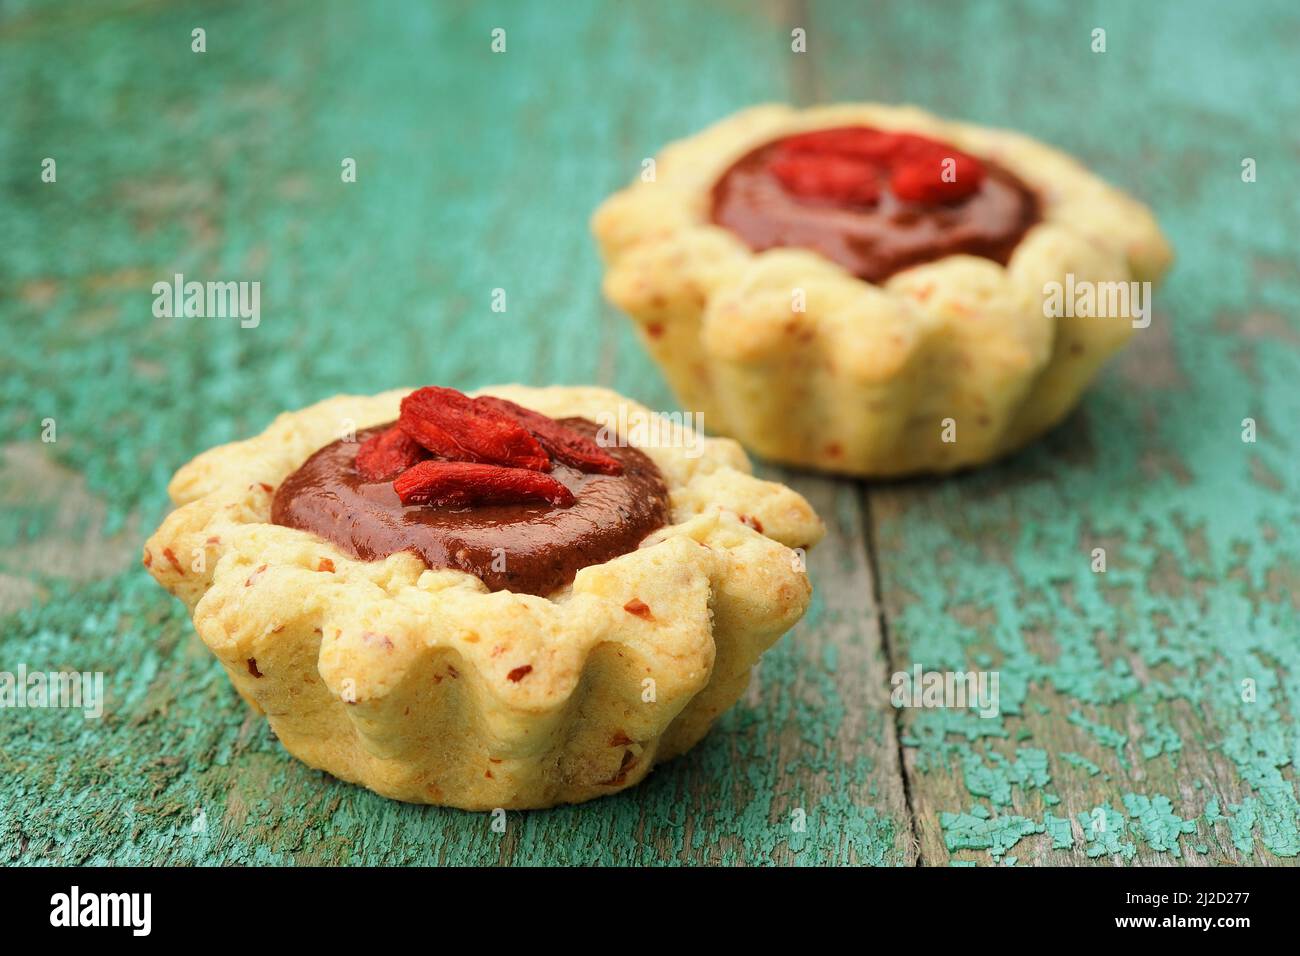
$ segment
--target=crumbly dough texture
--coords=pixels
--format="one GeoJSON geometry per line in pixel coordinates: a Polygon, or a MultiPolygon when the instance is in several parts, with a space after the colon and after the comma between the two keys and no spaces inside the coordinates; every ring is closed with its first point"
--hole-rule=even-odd
{"type": "Polygon", "coordinates": [[[1044,285],[1067,277],[1096,282],[1158,281],[1170,262],[1172,253],[1149,210],[1087,171],[1069,156],[1015,132],[944,121],[917,108],[859,104],[796,110],[778,104],[750,108],[666,149],[656,159],[654,181],[639,181],[605,201],[591,222],[607,267],[604,287],[607,297],[631,316],[684,407],[701,412],[708,430],[734,437],[768,459],[870,477],[946,471],[981,463],[1022,446],[1066,416],[1100,365],[1133,333],[1131,317],[1053,319],[1043,315],[1044,285]],[[737,160],[758,145],[798,132],[846,124],[919,132],[999,163],[1040,193],[1042,221],[1029,230],[1005,267],[983,258],[957,254],[899,272],[880,285],[866,283],[814,252],[779,248],[755,254],[737,236],[709,221],[712,184],[737,160]],[[804,311],[796,310],[796,290],[802,291],[804,311]]]}
{"type": "MultiPolygon", "coordinates": [[[[148,541],[143,561],[156,579],[190,608],[196,629],[247,704],[266,717],[287,750],[308,764],[396,799],[474,809],[542,807],[607,795],[638,783],[655,764],[688,750],[740,695],[759,656],[804,614],[811,592],[800,551],[820,539],[824,528],[804,498],[784,486],[754,478],[744,453],[733,440],[700,438],[693,451],[674,428],[659,431],[661,447],[643,447],[670,486],[672,521],[631,553],[579,571],[573,585],[547,597],[488,590],[477,578],[460,571],[430,569],[409,552],[372,562],[358,561],[311,533],[270,524],[272,491],[313,452],[349,432],[396,419],[404,389],[372,397],[340,396],[280,417],[259,437],[208,450],[178,471],[168,489],[177,508],[148,541]]],[[[578,416],[645,429],[650,411],[605,389],[502,386],[484,390],[554,417],[578,416]]]]}

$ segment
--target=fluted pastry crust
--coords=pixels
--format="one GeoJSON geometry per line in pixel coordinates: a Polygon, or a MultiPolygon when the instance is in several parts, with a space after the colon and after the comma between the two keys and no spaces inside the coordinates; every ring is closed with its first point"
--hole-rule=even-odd
{"type": "MultiPolygon", "coordinates": [[[[279,417],[261,436],[208,450],[178,471],[168,489],[178,507],[147,542],[144,560],[153,576],[190,608],[198,634],[222,664],[238,692],[272,727],[289,752],[311,765],[395,799],[475,809],[543,807],[612,793],[638,783],[654,764],[687,750],[741,693],[757,658],[804,614],[811,592],[799,551],[818,541],[824,528],[803,497],[781,485],[755,479],[743,451],[729,439],[700,439],[698,456],[681,440],[643,448],[670,486],[672,521],[632,552],[580,571],[572,586],[545,597],[488,590],[479,579],[460,571],[431,570],[409,552],[370,562],[358,561],[313,534],[269,523],[272,493],[307,457],[345,432],[394,420],[405,389],[370,397],[340,396],[279,417]]],[[[606,389],[502,386],[484,390],[549,415],[636,424],[650,412],[606,389]]]]}
{"type": "Polygon", "coordinates": [[[702,413],[707,430],[734,437],[769,459],[844,473],[879,476],[954,469],[981,463],[1021,446],[1065,417],[1099,367],[1134,331],[1129,316],[1055,319],[1044,315],[1044,286],[1073,274],[1077,282],[1158,281],[1172,254],[1150,211],[1061,153],[1018,133],[941,120],[916,108],[857,104],[797,110],[775,104],[748,109],[663,150],[656,160],[654,181],[640,181],[609,198],[593,215],[592,227],[607,265],[604,287],[607,297],[631,316],[684,407],[702,413]],[[952,255],[898,272],[879,286],[864,282],[815,252],[784,248],[755,253],[738,237],[710,221],[711,187],[736,160],[763,143],[808,130],[854,125],[919,133],[996,162],[1016,175],[1040,195],[1042,220],[1027,232],[1005,267],[985,258],[952,255]],[[794,309],[795,290],[802,290],[804,311],[794,309]]]}

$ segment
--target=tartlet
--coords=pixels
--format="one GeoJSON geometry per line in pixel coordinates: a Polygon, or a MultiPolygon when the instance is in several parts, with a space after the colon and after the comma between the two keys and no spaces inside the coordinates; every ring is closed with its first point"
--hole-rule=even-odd
{"type": "MultiPolygon", "coordinates": [[[[404,420],[406,389],[368,397],[340,396],[280,417],[258,437],[208,450],[179,470],[168,488],[177,508],[147,542],[143,560],[152,575],[191,609],[196,630],[248,704],[265,717],[286,748],[305,763],[394,799],[474,809],[543,807],[611,794],[639,782],[653,765],[688,750],[742,693],[756,660],[805,612],[811,591],[800,552],[820,539],[824,528],[805,500],[785,486],[753,478],[744,452],[732,440],[699,438],[669,423],[654,430],[660,445],[616,452],[622,464],[636,460],[663,495],[662,524],[619,554],[579,568],[561,585],[481,578],[464,570],[431,566],[413,550],[365,555],[376,540],[355,518],[371,505],[322,492],[326,531],[276,524],[311,481],[288,482],[328,452],[350,463],[375,425],[404,420]],[[551,589],[544,595],[509,589],[515,585],[551,589]]],[[[502,386],[483,392],[554,419],[598,422],[608,426],[609,452],[629,445],[652,413],[606,389],[502,386]]],[[[558,458],[549,472],[575,490],[573,508],[623,479],[561,470],[558,458]]],[[[563,510],[538,501],[520,505],[525,538],[563,510]]],[[[472,515],[477,505],[395,505],[386,497],[381,507],[405,511],[425,507],[472,515]]],[[[372,502],[393,492],[377,484],[362,488],[372,502]]]]}
{"type": "Polygon", "coordinates": [[[1172,254],[1149,209],[1100,180],[1066,155],[1015,132],[944,121],[916,108],[861,104],[797,110],[775,104],[748,109],[661,151],[649,175],[603,202],[591,223],[606,265],[605,294],[631,317],[683,406],[701,414],[707,430],[733,437],[770,460],[867,477],[946,471],[982,463],[1020,447],[1063,419],[1102,363],[1130,337],[1136,308],[1097,318],[1055,318],[1044,313],[1045,293],[1052,283],[1156,282],[1167,268],[1172,254]],[[900,171],[898,155],[870,156],[886,140],[890,149],[920,149],[931,160],[900,171]],[[855,163],[875,163],[881,180],[854,178],[855,163]],[[945,153],[956,158],[939,184],[939,160],[945,153]],[[784,189],[784,198],[758,175],[765,172],[784,189]],[[946,194],[971,169],[961,193],[946,194]]]}

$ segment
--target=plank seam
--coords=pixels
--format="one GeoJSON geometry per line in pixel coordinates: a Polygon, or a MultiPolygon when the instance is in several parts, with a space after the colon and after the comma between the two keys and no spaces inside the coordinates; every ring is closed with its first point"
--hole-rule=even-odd
{"type": "MultiPolygon", "coordinates": [[[[891,675],[899,668],[883,601],[881,582],[881,567],[879,562],[870,492],[862,490],[863,538],[881,642],[891,675]]],[[[897,761],[905,799],[912,844],[916,851],[915,866],[925,865],[910,781],[905,762],[903,740],[904,736],[903,713],[900,708],[893,708],[897,761]]]]}

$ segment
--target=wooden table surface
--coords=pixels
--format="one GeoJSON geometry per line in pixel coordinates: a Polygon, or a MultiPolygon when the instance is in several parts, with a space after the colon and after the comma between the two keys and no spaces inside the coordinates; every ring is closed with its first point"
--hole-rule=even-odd
{"type": "Polygon", "coordinates": [[[0,710],[0,862],[167,863],[1288,864],[1300,855],[1300,543],[1297,539],[1300,405],[1300,176],[1300,6],[1279,3],[658,3],[20,2],[0,3],[0,324],[0,669],[104,671],[109,705],[99,721],[68,710],[0,710]],[[243,707],[182,611],[138,566],[142,540],[165,511],[168,476],[198,450],[260,431],[276,413],[340,392],[372,393],[398,384],[603,383],[665,411],[674,401],[623,318],[602,302],[587,215],[662,145],[755,101],[908,101],[966,120],[1016,127],[1065,148],[1154,206],[1179,254],[1154,316],[1064,426],[1013,460],[953,479],[867,485],[762,467],[807,495],[831,528],[810,561],[817,596],[806,619],[766,657],[748,694],[699,747],[629,792],[577,807],[509,815],[504,835],[484,815],[392,803],[297,764],[243,707]],[[999,671],[1002,716],[890,707],[890,674],[915,666],[999,671]],[[190,278],[261,281],[261,323],[153,317],[151,285],[180,271],[190,278]],[[807,30],[807,53],[790,52],[793,28],[807,30]],[[357,183],[341,182],[342,158],[357,160],[357,183]],[[57,182],[41,182],[43,158],[57,160],[57,182]],[[205,28],[207,53],[191,52],[193,28],[205,28]],[[1257,161],[1257,182],[1242,182],[1243,158],[1257,161]],[[506,53],[489,49],[495,27],[506,30],[506,53]],[[1257,422],[1258,441],[1242,442],[1244,418],[1257,422]],[[1106,29],[1106,53],[1091,51],[1096,27],[1106,29]],[[44,419],[56,420],[56,442],[40,440],[44,419]],[[507,291],[506,313],[491,310],[496,288],[507,291]]]}

